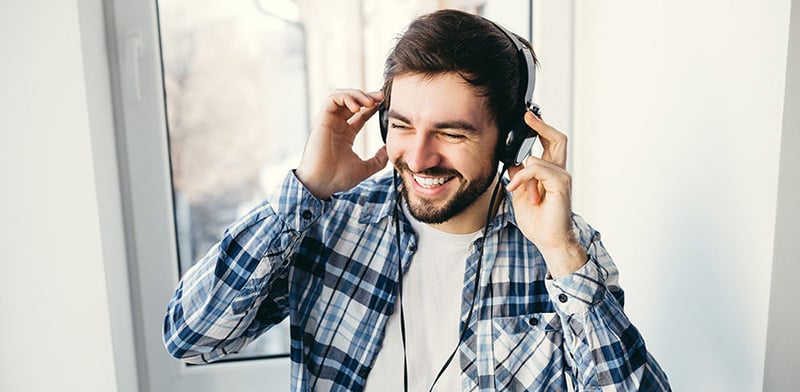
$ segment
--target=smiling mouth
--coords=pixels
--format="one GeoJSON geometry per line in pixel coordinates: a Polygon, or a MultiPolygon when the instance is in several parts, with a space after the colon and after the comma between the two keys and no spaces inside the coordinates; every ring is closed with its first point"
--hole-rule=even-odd
{"type": "Polygon", "coordinates": [[[449,181],[453,178],[452,176],[434,177],[422,177],[417,175],[413,175],[414,180],[423,188],[429,189],[434,188],[440,186],[449,181]]]}

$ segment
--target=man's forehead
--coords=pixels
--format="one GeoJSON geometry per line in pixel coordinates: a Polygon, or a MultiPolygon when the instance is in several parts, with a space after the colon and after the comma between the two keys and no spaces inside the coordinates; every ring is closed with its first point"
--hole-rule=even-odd
{"type": "Polygon", "coordinates": [[[397,75],[393,79],[393,92],[397,84],[406,85],[410,84],[419,87],[426,85],[435,85],[446,84],[452,87],[456,86],[465,92],[469,91],[470,95],[477,97],[482,97],[478,89],[469,82],[465,76],[457,72],[447,72],[427,73],[409,72],[397,75]]]}
{"type": "Polygon", "coordinates": [[[488,105],[488,99],[482,95],[459,74],[451,72],[431,75],[419,74],[406,74],[395,77],[392,83],[390,102],[390,112],[401,116],[410,121],[448,121],[457,120],[468,121],[480,127],[486,126],[492,120],[488,105]]]}

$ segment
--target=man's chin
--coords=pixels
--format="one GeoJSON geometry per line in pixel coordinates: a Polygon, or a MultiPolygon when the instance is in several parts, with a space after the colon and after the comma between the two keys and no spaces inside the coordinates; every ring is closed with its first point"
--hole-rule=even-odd
{"type": "Polygon", "coordinates": [[[451,218],[446,216],[439,211],[432,211],[422,210],[410,208],[410,213],[416,220],[426,224],[440,224],[445,222],[451,218]]]}
{"type": "Polygon", "coordinates": [[[442,202],[433,202],[417,196],[411,196],[407,205],[409,211],[414,218],[419,221],[428,224],[438,224],[443,223],[451,219],[458,214],[458,211],[453,211],[452,203],[449,199],[442,202]]]}

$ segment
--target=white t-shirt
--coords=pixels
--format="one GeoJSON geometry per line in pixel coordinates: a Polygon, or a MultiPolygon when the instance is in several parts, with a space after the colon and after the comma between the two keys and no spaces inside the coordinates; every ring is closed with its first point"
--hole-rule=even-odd
{"type": "MultiPolygon", "coordinates": [[[[451,234],[440,231],[416,220],[406,211],[407,216],[418,236],[417,250],[408,269],[403,278],[402,297],[405,319],[408,367],[409,391],[427,391],[446,360],[456,347],[459,336],[459,325],[465,265],[472,242],[480,235],[480,231],[469,234],[451,234]]],[[[400,311],[398,306],[387,321],[383,346],[367,379],[365,392],[386,392],[403,391],[403,351],[400,327],[400,311]]],[[[457,353],[437,384],[433,391],[461,391],[461,373],[457,353]]]]}

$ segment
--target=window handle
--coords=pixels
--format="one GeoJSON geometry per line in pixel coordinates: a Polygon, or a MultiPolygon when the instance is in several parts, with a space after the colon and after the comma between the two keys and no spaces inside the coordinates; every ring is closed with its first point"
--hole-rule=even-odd
{"type": "Polygon", "coordinates": [[[126,39],[126,46],[127,60],[131,74],[130,82],[134,97],[137,102],[141,102],[141,88],[140,65],[140,61],[143,56],[143,47],[141,30],[135,29],[128,32],[126,39]]]}

